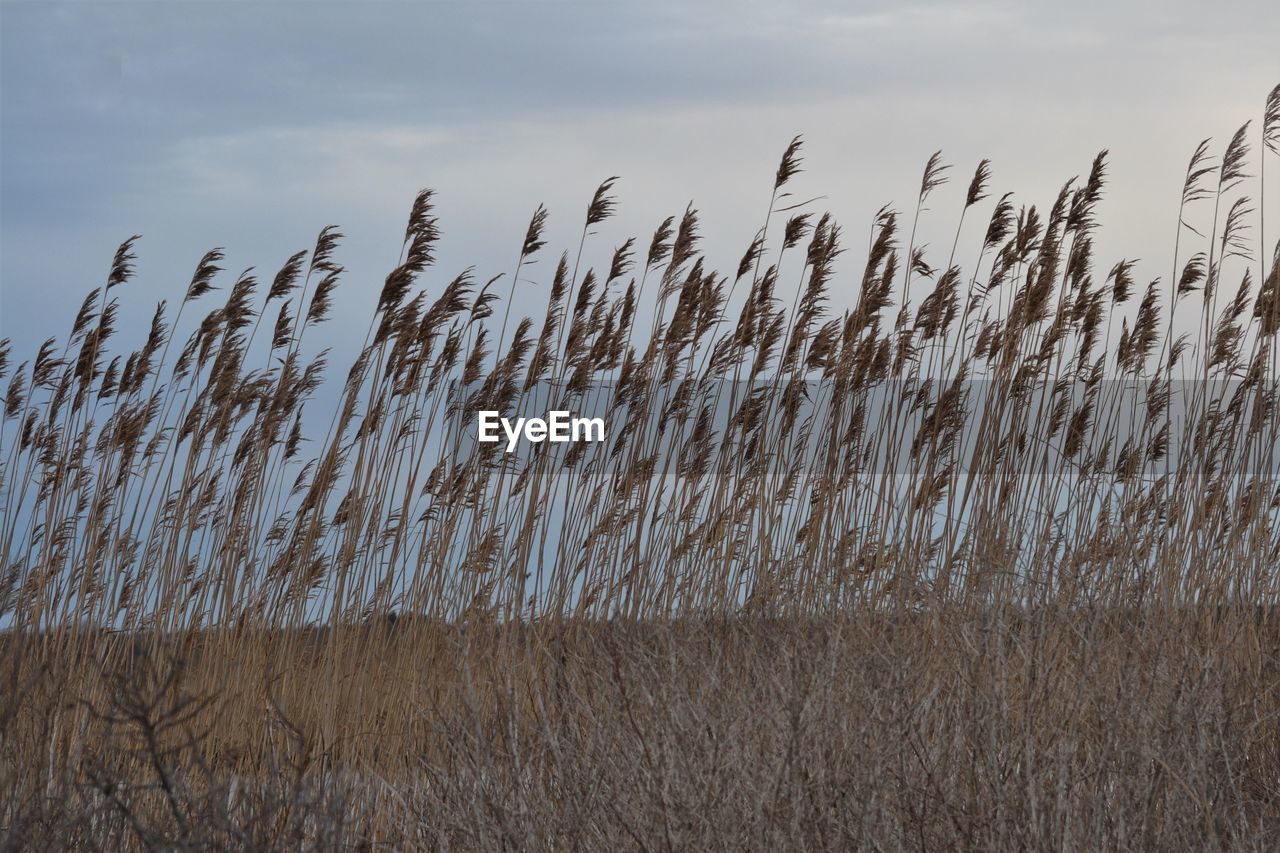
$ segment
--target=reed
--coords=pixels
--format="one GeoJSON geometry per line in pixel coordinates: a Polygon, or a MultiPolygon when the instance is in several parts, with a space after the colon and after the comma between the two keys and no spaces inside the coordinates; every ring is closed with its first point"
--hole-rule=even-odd
{"type": "Polygon", "coordinates": [[[792,194],[804,147],[796,136],[774,174],[760,229],[727,275],[702,253],[697,209],[666,218],[645,245],[596,246],[595,227],[619,214],[618,178],[604,180],[585,211],[580,240],[548,268],[547,209],[535,210],[506,282],[435,267],[442,231],[431,190],[416,195],[396,260],[369,308],[368,335],[349,365],[335,365],[321,338],[343,271],[339,231],[328,225],[269,280],[225,274],[221,248],[203,255],[174,312],[161,301],[143,340],[122,341],[116,319],[130,304],[138,237],[125,241],[66,333],[21,361],[1,342],[0,625],[10,685],[0,712],[0,822],[14,838],[83,843],[96,836],[144,848],[199,837],[215,847],[347,843],[354,837],[447,846],[839,846],[1145,846],[1196,840],[1244,847],[1276,841],[1273,727],[1278,682],[1271,661],[1280,556],[1276,334],[1280,329],[1280,243],[1269,247],[1264,210],[1280,147],[1280,86],[1265,100],[1257,148],[1247,123],[1216,156],[1210,139],[1195,147],[1179,198],[1167,281],[1129,259],[1094,258],[1107,172],[1106,151],[1043,208],[998,191],[996,167],[979,162],[958,207],[949,253],[935,261],[915,236],[948,182],[941,151],[929,159],[911,210],[880,209],[862,236],[792,194]],[[607,442],[504,449],[472,440],[479,410],[539,414],[553,408],[604,416],[607,442]],[[512,317],[524,288],[547,296],[538,317],[512,317]],[[1107,653],[1162,670],[1128,681],[1107,653]],[[727,755],[772,755],[730,780],[727,755]],[[1175,811],[1189,798],[1209,810],[1201,823],[1175,811]],[[570,800],[586,824],[552,816],[570,800]],[[1193,687],[1213,700],[1193,707],[1181,691],[1193,687]],[[883,717],[838,723],[854,707],[883,717]],[[64,813],[39,792],[65,792],[64,813]]]}

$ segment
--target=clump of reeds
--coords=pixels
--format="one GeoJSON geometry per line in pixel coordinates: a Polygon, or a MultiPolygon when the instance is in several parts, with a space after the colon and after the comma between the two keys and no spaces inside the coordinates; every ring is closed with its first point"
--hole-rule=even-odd
{"type": "Polygon", "coordinates": [[[366,342],[339,382],[326,387],[327,352],[312,345],[342,278],[338,231],[326,226],[311,250],[294,253],[270,281],[223,274],[220,249],[201,258],[175,312],[162,301],[137,349],[118,341],[115,321],[132,276],[136,236],[120,246],[102,287],[89,293],[62,344],[50,337],[31,360],[5,367],[1,616],[23,631],[86,623],[128,630],[337,622],[402,611],[435,618],[525,618],[553,614],[660,616],[693,612],[817,612],[840,607],[966,600],[1137,604],[1271,599],[1277,555],[1276,413],[1277,253],[1267,248],[1261,197],[1280,131],[1273,92],[1256,146],[1246,123],[1215,160],[1208,140],[1195,149],[1180,198],[1171,277],[1142,283],[1139,263],[1093,258],[1107,153],[1044,208],[993,195],[991,163],[982,160],[968,185],[945,264],[914,244],[922,210],[951,176],[940,152],[928,160],[913,210],[882,209],[872,221],[866,256],[853,259],[848,232],[829,215],[798,211],[787,189],[801,168],[802,140],[792,140],[775,174],[770,206],[731,278],[699,252],[699,215],[693,207],[661,223],[642,254],[629,239],[596,268],[587,245],[595,227],[616,214],[615,177],[603,182],[586,210],[580,243],[553,268],[543,317],[512,319],[511,305],[545,248],[546,208],[533,213],[504,299],[498,280],[433,274],[440,231],[430,190],[415,198],[399,258],[374,303],[366,342]],[[512,454],[468,440],[467,425],[480,408],[516,412],[535,405],[606,413],[608,445],[512,454]],[[962,240],[977,249],[972,269],[957,264],[962,240]],[[320,394],[333,410],[303,409],[320,394]]]}
{"type": "Polygon", "coordinates": [[[917,244],[918,226],[955,174],[940,152],[929,159],[910,209],[881,208],[861,236],[790,195],[803,161],[799,136],[785,149],[759,229],[723,275],[702,252],[696,208],[666,218],[648,239],[596,247],[593,232],[619,210],[612,177],[588,203],[578,243],[546,266],[548,210],[534,211],[509,276],[435,270],[441,231],[430,190],[414,199],[400,255],[371,304],[367,338],[337,377],[317,339],[343,278],[339,232],[331,225],[269,278],[226,274],[218,248],[199,259],[186,291],[157,306],[144,339],[122,343],[116,321],[130,290],[137,237],[124,242],[66,333],[19,363],[0,342],[0,618],[8,689],[0,693],[0,779],[5,827],[56,843],[107,837],[143,847],[193,843],[246,847],[395,838],[401,845],[705,847],[714,826],[744,846],[1084,846],[1273,843],[1276,675],[1269,663],[1280,554],[1279,247],[1262,214],[1280,146],[1280,86],[1257,125],[1245,124],[1217,154],[1210,140],[1197,145],[1184,175],[1168,267],[1094,255],[1107,172],[1106,151],[1043,207],[998,191],[992,163],[980,161],[955,206],[956,228],[945,259],[917,244]],[[603,444],[537,445],[514,453],[472,440],[478,410],[541,414],[555,408],[605,416],[610,428],[603,444]],[[532,317],[512,316],[518,289],[539,287],[547,305],[532,317]],[[772,755],[732,782],[725,761],[772,755]],[[862,819],[847,820],[843,790],[863,792],[862,819]],[[735,707],[758,709],[768,721],[749,733],[735,707]],[[866,708],[854,744],[838,724],[866,708]],[[418,780],[388,806],[389,778],[418,780]],[[674,794],[706,798],[702,820],[674,794]],[[1193,796],[1204,819],[1173,804],[1193,796]]]}
{"type": "MultiPolygon", "coordinates": [[[[401,258],[379,294],[366,344],[349,370],[329,427],[306,456],[302,408],[321,385],[326,356],[304,356],[303,333],[324,321],[339,274],[336,230],[324,228],[313,251],[293,254],[255,305],[259,284],[248,272],[231,282],[225,304],[206,313],[172,359],[164,302],[139,350],[111,355],[119,288],[131,279],[134,237],[119,248],[103,287],[89,294],[60,350],[53,339],[11,372],[5,403],[4,611],[19,626],[35,628],[80,621],[130,628],[291,621],[405,610],[435,616],[577,612],[643,616],[744,607],[805,612],[843,604],[998,594],[1003,599],[1150,601],[1269,595],[1264,569],[1274,558],[1276,260],[1252,249],[1246,124],[1214,165],[1204,142],[1189,165],[1174,243],[1176,282],[1152,281],[1136,304],[1132,262],[1122,260],[1099,282],[1091,252],[1106,160],[1099,154],[1085,182],[1065,184],[1046,217],[1003,196],[993,207],[975,269],[935,268],[912,242],[924,201],[947,180],[940,154],[925,169],[903,260],[895,211],[877,214],[855,301],[835,315],[830,295],[844,234],[829,216],[792,215],[779,236],[769,230],[779,193],[799,169],[800,140],[789,145],[775,178],[774,199],[731,284],[697,253],[697,211],[657,229],[641,272],[632,274],[632,240],[615,251],[605,274],[581,269],[590,228],[614,214],[611,178],[589,204],[576,257],[558,264],[540,332],[525,318],[506,341],[510,299],[491,353],[495,291],[465,273],[440,286],[422,282],[440,236],[429,191],[414,201],[401,258]],[[511,408],[543,382],[559,406],[601,408],[621,427],[607,451],[582,464],[578,450],[510,461],[433,432],[439,413],[511,408]],[[1188,257],[1191,208],[1212,201],[1211,229],[1188,257]],[[633,328],[650,277],[659,289],[647,336],[633,328]],[[1173,337],[1177,308],[1199,309],[1198,337],[1173,337]],[[263,317],[273,328],[257,351],[252,347],[263,317]],[[726,295],[741,284],[748,294],[739,306],[726,295]],[[822,398],[799,420],[802,397],[822,398]]],[[[215,288],[220,250],[201,259],[175,318],[215,288]]],[[[539,207],[525,236],[512,282],[542,248],[547,211],[539,207]]],[[[989,163],[982,161],[966,194],[960,220],[988,196],[989,163]]],[[[1259,167],[1276,148],[1274,102],[1267,105],[1259,167]]]]}

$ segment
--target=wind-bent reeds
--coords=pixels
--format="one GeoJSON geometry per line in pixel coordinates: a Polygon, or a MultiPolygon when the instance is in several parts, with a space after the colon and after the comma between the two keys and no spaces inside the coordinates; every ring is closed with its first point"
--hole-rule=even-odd
{"type": "Polygon", "coordinates": [[[1068,181],[1046,214],[1001,195],[979,235],[963,230],[990,192],[992,165],[984,159],[970,181],[946,265],[934,267],[914,238],[927,198],[948,180],[940,151],[928,160],[903,251],[897,211],[879,211],[853,277],[846,231],[828,215],[793,214],[786,186],[800,170],[801,138],[791,141],[777,170],[765,219],[729,281],[698,250],[698,212],[660,225],[640,268],[630,239],[598,270],[588,264],[592,228],[615,214],[614,177],[602,183],[588,207],[576,253],[560,257],[543,318],[510,321],[516,287],[545,247],[546,208],[536,210],[520,248],[506,299],[467,270],[451,279],[430,275],[440,234],[430,190],[416,197],[399,258],[372,308],[368,337],[341,386],[325,385],[327,352],[312,345],[341,277],[337,229],[323,228],[313,250],[292,254],[264,292],[250,270],[219,285],[221,249],[201,258],[172,325],[162,301],[138,350],[117,343],[116,318],[132,275],[136,236],[121,244],[102,287],[89,293],[61,347],[50,338],[31,361],[5,367],[1,616],[17,630],[89,624],[130,630],[349,621],[397,611],[441,618],[523,619],[551,614],[657,616],[740,611],[811,614],[843,607],[986,601],[1125,605],[1272,601],[1277,556],[1276,399],[1277,253],[1254,239],[1249,173],[1277,155],[1276,93],[1265,109],[1261,148],[1251,151],[1246,123],[1214,163],[1207,139],[1192,155],[1179,205],[1171,282],[1141,286],[1128,259],[1100,277],[1093,250],[1107,157],[1100,153],[1084,182],[1068,181]],[[546,445],[514,455],[473,440],[477,410],[530,415],[537,407],[602,413],[609,427],[603,447],[546,445]],[[180,321],[221,286],[227,298],[185,328],[180,321]],[[974,269],[955,264],[962,240],[978,249],[974,269]]]}
{"type": "Polygon", "coordinates": [[[612,177],[590,199],[579,238],[540,282],[549,211],[537,207],[507,274],[435,270],[441,231],[431,190],[415,197],[399,256],[370,306],[367,335],[352,363],[336,373],[318,340],[344,276],[335,226],[269,278],[225,274],[220,248],[202,256],[174,312],[161,301],[135,350],[116,331],[140,241],[126,240],[61,340],[50,338],[20,364],[0,341],[0,679],[0,845],[261,848],[282,846],[758,848],[1274,848],[1277,841],[1277,630],[1280,254],[1262,214],[1280,147],[1280,86],[1266,100],[1258,148],[1246,123],[1216,158],[1210,139],[1196,147],[1183,178],[1165,281],[1131,258],[1095,259],[1107,152],[1041,208],[1000,192],[991,162],[982,159],[966,187],[945,260],[915,243],[951,167],[932,155],[911,210],[879,209],[865,239],[791,195],[803,147],[794,137],[775,172],[760,227],[727,275],[702,253],[698,210],[667,217],[645,243],[595,246],[594,230],[619,210],[612,177]],[[562,410],[605,419],[603,443],[496,445],[475,441],[479,410],[517,417],[562,410]],[[533,291],[547,298],[531,318],[515,311],[533,291]]]}

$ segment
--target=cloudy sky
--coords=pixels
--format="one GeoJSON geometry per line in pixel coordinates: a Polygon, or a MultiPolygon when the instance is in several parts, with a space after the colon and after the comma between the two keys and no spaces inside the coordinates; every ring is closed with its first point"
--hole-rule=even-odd
{"type": "MultiPolygon", "coordinates": [[[[1223,143],[1244,120],[1258,118],[1266,92],[1280,80],[1280,6],[1268,1],[1211,6],[1174,0],[1156,11],[1106,2],[675,3],[647,0],[380,3],[4,2],[0,7],[0,331],[23,353],[49,334],[61,336],[85,293],[102,281],[116,244],[140,232],[138,278],[122,296],[126,330],[143,326],[156,298],[178,299],[201,252],[224,245],[230,271],[255,265],[266,277],[329,222],[348,235],[339,259],[348,267],[331,334],[339,341],[362,336],[380,280],[395,263],[407,208],[419,187],[436,188],[445,242],[427,288],[473,263],[484,277],[511,269],[528,217],[541,201],[551,209],[551,243],[528,288],[544,286],[558,249],[575,246],[584,207],[599,180],[616,173],[621,213],[592,240],[590,262],[605,263],[611,247],[633,233],[644,243],[656,224],[691,201],[702,211],[710,264],[731,270],[762,220],[778,156],[794,133],[805,134],[806,171],[795,187],[860,236],[881,204],[911,205],[925,158],[940,147],[958,179],[938,193],[921,229],[927,241],[948,246],[964,185],[980,157],[994,160],[994,192],[1014,191],[1016,202],[1048,204],[1063,180],[1086,171],[1094,152],[1111,149],[1111,181],[1102,213],[1099,265],[1139,256],[1146,278],[1167,274],[1175,204],[1187,158],[1203,136],[1223,143]]],[[[973,225],[969,241],[971,262],[982,225],[973,225]]]]}

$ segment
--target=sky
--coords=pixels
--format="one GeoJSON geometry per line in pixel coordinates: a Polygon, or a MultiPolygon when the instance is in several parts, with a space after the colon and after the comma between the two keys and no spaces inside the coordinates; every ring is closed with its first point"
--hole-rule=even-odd
{"type": "MultiPolygon", "coordinates": [[[[805,171],[794,183],[796,198],[822,196],[810,209],[831,211],[861,247],[872,215],[886,202],[910,211],[927,156],[941,148],[956,178],[932,198],[919,238],[947,252],[968,179],[981,157],[993,160],[993,195],[1012,190],[1015,203],[1048,206],[1065,179],[1086,173],[1096,151],[1110,149],[1110,183],[1099,215],[1098,266],[1140,257],[1139,280],[1168,275],[1176,205],[1187,160],[1200,138],[1214,137],[1217,152],[1241,123],[1260,116],[1265,95],[1280,79],[1280,3],[1156,4],[983,2],[677,3],[632,0],[408,3],[0,2],[0,337],[11,337],[19,361],[49,335],[62,337],[85,294],[103,281],[117,243],[139,233],[137,276],[120,295],[123,333],[141,336],[157,299],[177,303],[202,252],[225,246],[227,274],[255,266],[264,279],[332,222],[347,236],[337,259],[347,267],[327,336],[340,349],[362,339],[382,278],[396,263],[408,207],[419,188],[435,188],[443,237],[437,265],[422,281],[429,293],[472,264],[482,279],[511,270],[530,215],[541,202],[550,209],[549,243],[540,263],[521,275],[518,309],[539,315],[557,252],[576,247],[585,207],[600,180],[618,174],[619,213],[590,238],[584,264],[606,264],[612,248],[633,234],[644,245],[658,222],[692,202],[701,212],[709,265],[731,273],[764,217],[774,169],[791,136],[804,134],[805,171]]],[[[958,259],[973,263],[987,209],[966,224],[958,259]]],[[[849,302],[860,258],[851,251],[833,298],[849,302]]]]}

